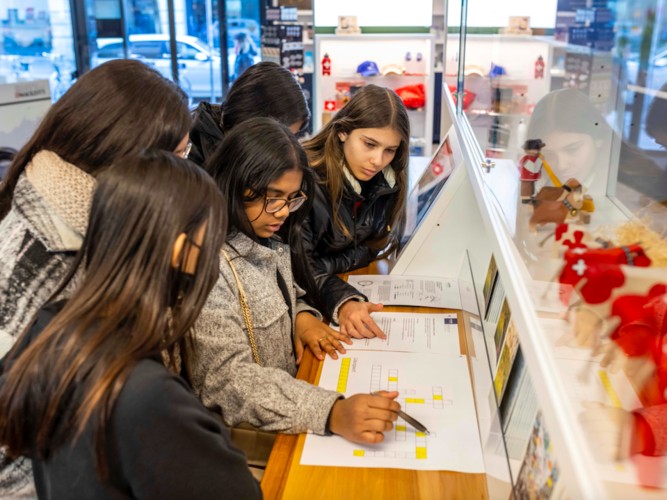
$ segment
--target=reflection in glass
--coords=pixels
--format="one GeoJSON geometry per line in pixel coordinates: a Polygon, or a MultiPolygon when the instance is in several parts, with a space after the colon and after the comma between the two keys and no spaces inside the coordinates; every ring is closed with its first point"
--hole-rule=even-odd
{"type": "Polygon", "coordinates": [[[67,0],[31,0],[27,1],[7,0],[0,0],[0,84],[48,79],[50,81],[52,100],[56,101],[73,83],[73,73],[76,69],[73,44],[70,5],[67,0]]]}
{"type": "Polygon", "coordinates": [[[260,29],[259,0],[226,0],[227,28],[227,52],[229,72],[229,80],[231,84],[248,67],[261,61],[260,40],[261,34],[260,29]]]}
{"type": "MultiPolygon", "coordinates": [[[[544,368],[567,399],[557,402],[575,417],[570,427],[587,439],[582,444],[593,456],[592,472],[607,483],[667,488],[663,457],[667,447],[667,193],[667,0],[574,3],[555,1],[550,15],[543,3],[527,22],[528,12],[510,12],[495,25],[487,14],[493,6],[485,0],[471,0],[463,61],[454,59],[449,47],[446,70],[450,80],[465,78],[462,110],[481,149],[478,155],[494,159],[496,168],[482,174],[484,186],[500,208],[503,219],[526,269],[526,285],[533,303],[526,306],[540,326],[539,331],[518,332],[522,341],[527,337],[552,357],[554,369],[534,366],[535,359],[524,358],[532,370],[544,368]],[[549,299],[549,286],[560,291],[549,299]]],[[[505,396],[524,353],[520,346],[506,383],[504,366],[497,396],[505,396]]],[[[492,325],[499,332],[496,355],[502,361],[508,333],[492,325]]],[[[511,350],[506,358],[511,366],[511,350]]]]}

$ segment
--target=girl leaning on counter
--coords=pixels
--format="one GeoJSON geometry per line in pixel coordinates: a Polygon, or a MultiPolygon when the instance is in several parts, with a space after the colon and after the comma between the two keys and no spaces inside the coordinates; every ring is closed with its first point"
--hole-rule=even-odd
{"type": "Polygon", "coordinates": [[[214,182],[198,167],[169,153],[151,151],[123,160],[96,177],[99,185],[94,195],[86,235],[69,274],[54,296],[66,287],[80,265],[86,272],[70,299],[52,302],[40,310],[32,327],[25,331],[3,362],[0,379],[0,445],[7,446],[9,455],[31,457],[37,494],[40,499],[175,499],[262,498],[259,484],[253,479],[242,452],[234,447],[221,422],[204,407],[179,375],[178,354],[191,339],[192,327],[218,276],[219,253],[226,233],[225,206],[214,182]]]}
{"type": "Polygon", "coordinates": [[[370,312],[382,310],[382,305],[367,303],[367,298],[335,275],[368,266],[371,262],[392,252],[399,245],[405,222],[404,209],[407,191],[410,127],[406,109],[398,95],[391,90],[373,85],[367,85],[359,90],[345,107],[335,115],[322,131],[304,145],[310,164],[319,176],[314,202],[303,230],[306,248],[323,301],[323,312],[341,327],[341,332],[355,338],[380,336],[384,339],[384,334],[370,317],[370,312]]]}
{"type": "Polygon", "coordinates": [[[304,301],[305,289],[312,294],[317,292],[303,254],[301,230],[315,191],[313,173],[308,165],[306,154],[295,137],[286,126],[265,118],[256,118],[237,126],[226,136],[222,145],[205,165],[226,199],[229,218],[229,231],[220,264],[220,276],[195,326],[196,334],[194,352],[189,351],[193,388],[206,406],[221,413],[227,424],[248,423],[264,431],[300,433],[310,430],[318,434],[336,433],[352,441],[375,443],[383,440],[381,432],[391,429],[400,406],[392,400],[398,393],[385,393],[383,398],[360,394],[343,400],[339,393],[323,389],[294,378],[307,344],[320,360],[324,351],[337,358],[336,350],[346,352],[342,343],[350,339],[322,324],[320,313],[304,301]],[[283,239],[275,234],[282,228],[283,239]]]}

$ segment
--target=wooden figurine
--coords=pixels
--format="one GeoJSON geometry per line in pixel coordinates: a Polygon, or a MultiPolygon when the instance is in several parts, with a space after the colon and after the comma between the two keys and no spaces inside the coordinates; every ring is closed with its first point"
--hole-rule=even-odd
{"type": "Polygon", "coordinates": [[[539,139],[533,140],[526,140],[522,148],[526,154],[521,159],[519,163],[520,172],[521,190],[520,194],[523,204],[528,203],[535,193],[535,182],[540,178],[543,165],[543,160],[541,156],[541,149],[547,146],[539,139]]]}
{"type": "Polygon", "coordinates": [[[534,233],[538,226],[542,226],[548,223],[562,224],[579,216],[583,205],[586,188],[581,185],[576,179],[570,179],[561,187],[544,187],[537,196],[529,201],[534,206],[534,211],[529,222],[530,228],[534,233]]]}

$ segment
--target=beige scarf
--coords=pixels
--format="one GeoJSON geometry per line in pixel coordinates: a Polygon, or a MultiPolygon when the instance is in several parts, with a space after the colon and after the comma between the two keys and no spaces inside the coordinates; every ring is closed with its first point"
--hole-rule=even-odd
{"type": "Polygon", "coordinates": [[[65,161],[56,154],[46,150],[38,152],[26,167],[26,174],[30,183],[55,211],[57,216],[54,221],[64,242],[76,248],[80,247],[82,239],[86,232],[93,196],[98,183],[93,177],[77,167],[65,161]]]}

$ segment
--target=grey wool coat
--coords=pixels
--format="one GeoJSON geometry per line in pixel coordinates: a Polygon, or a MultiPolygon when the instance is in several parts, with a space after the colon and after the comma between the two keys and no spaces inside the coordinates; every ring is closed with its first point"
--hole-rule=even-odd
{"type": "Polygon", "coordinates": [[[221,412],[226,422],[233,426],[245,421],[263,430],[287,433],[300,433],[310,430],[318,434],[324,434],[329,414],[335,402],[341,395],[333,391],[328,391],[294,378],[297,372],[293,347],[293,325],[298,314],[307,311],[321,319],[321,314],[301,300],[305,292],[294,283],[288,246],[270,239],[271,249],[258,244],[240,232],[224,247],[236,270],[244,290],[252,321],[261,367],[255,363],[250,342],[239,299],[239,290],[230,266],[223,255],[220,259],[220,275],[195,326],[195,354],[191,358],[191,376],[194,390],[207,407],[221,412]],[[283,277],[290,295],[292,319],[278,284],[277,271],[283,277]]]}

